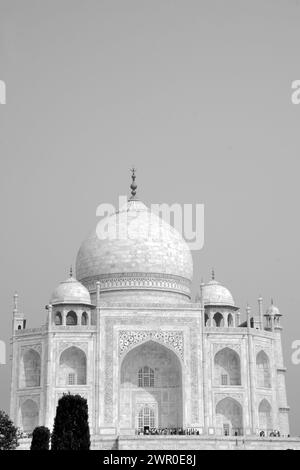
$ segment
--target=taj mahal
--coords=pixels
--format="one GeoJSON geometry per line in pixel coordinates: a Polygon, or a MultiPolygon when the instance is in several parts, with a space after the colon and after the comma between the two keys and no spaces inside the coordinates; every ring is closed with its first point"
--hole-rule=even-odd
{"type": "Polygon", "coordinates": [[[10,415],[15,424],[26,433],[31,433],[36,426],[43,425],[52,430],[58,400],[66,393],[78,394],[88,399],[89,421],[93,449],[213,449],[248,448],[300,448],[300,440],[289,436],[289,408],[287,403],[285,379],[286,369],[283,360],[281,314],[273,302],[264,310],[262,297],[258,298],[257,308],[241,312],[228,288],[219,283],[213,271],[209,281],[200,284],[196,297],[192,299],[193,264],[192,253],[187,243],[175,228],[149,210],[139,198],[133,171],[130,197],[126,205],[107,216],[108,237],[100,237],[95,228],[81,245],[77,255],[75,271],[55,288],[45,311],[45,321],[40,328],[27,328],[25,315],[19,310],[18,294],[14,295],[12,346],[12,370],[10,415]],[[108,236],[111,232],[126,233],[130,224],[131,237],[108,236]]]}

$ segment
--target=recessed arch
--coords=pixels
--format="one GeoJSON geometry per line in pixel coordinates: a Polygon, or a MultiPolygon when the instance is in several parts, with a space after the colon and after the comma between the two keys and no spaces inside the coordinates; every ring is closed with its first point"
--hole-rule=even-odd
{"type": "Polygon", "coordinates": [[[86,355],[84,351],[77,347],[73,346],[64,350],[60,355],[59,368],[58,381],[60,386],[86,385],[86,377],[87,371],[86,362],[86,355]]]}
{"type": "Polygon", "coordinates": [[[222,386],[236,386],[241,385],[241,373],[240,358],[237,352],[227,346],[216,353],[214,360],[214,370],[215,384],[222,386]]]}
{"type": "Polygon", "coordinates": [[[155,417],[155,427],[180,428],[183,424],[182,369],[181,361],[174,351],[158,342],[149,340],[129,350],[121,362],[120,375],[120,395],[119,399],[120,421],[120,428],[140,429],[140,424],[142,420],[140,413],[143,408],[150,407],[155,417]],[[146,378],[145,382],[142,378],[146,378]]]}
{"type": "Polygon", "coordinates": [[[219,434],[228,435],[243,435],[243,414],[242,407],[238,401],[230,397],[226,397],[217,403],[216,408],[216,420],[217,430],[219,434]]]}
{"type": "Polygon", "coordinates": [[[31,433],[38,425],[39,421],[39,411],[36,402],[31,399],[26,399],[21,406],[21,413],[22,427],[23,431],[27,433],[31,433]]]}
{"type": "Polygon", "coordinates": [[[265,353],[266,352],[262,350],[257,354],[256,359],[257,381],[257,385],[258,387],[269,388],[271,387],[271,380],[270,361],[268,355],[265,353]]]}
{"type": "Polygon", "coordinates": [[[260,431],[264,431],[267,435],[271,432],[273,427],[272,418],[272,408],[269,402],[265,399],[264,399],[260,402],[258,411],[259,413],[259,425],[260,431]]]}
{"type": "Polygon", "coordinates": [[[20,388],[35,387],[40,387],[41,364],[41,360],[40,355],[36,350],[32,349],[28,349],[28,350],[24,352],[21,359],[20,380],[20,388]]]}
{"type": "Polygon", "coordinates": [[[74,326],[78,324],[77,315],[74,311],[70,311],[67,313],[66,320],[66,325],[69,326],[74,326]]]}

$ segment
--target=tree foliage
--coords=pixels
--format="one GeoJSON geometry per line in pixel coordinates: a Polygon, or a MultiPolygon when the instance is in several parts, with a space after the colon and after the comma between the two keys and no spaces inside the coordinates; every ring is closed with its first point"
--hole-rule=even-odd
{"type": "Polygon", "coordinates": [[[18,443],[18,430],[5,412],[0,410],[0,450],[13,450],[17,447],[18,443]]]}
{"type": "Polygon", "coordinates": [[[41,427],[36,427],[33,432],[31,444],[31,449],[29,450],[49,450],[50,432],[48,428],[43,426],[39,426],[41,427]]]}
{"type": "Polygon", "coordinates": [[[51,450],[89,450],[90,446],[90,435],[88,419],[88,409],[87,400],[79,395],[66,394],[59,400],[54,423],[54,427],[51,439],[51,450]]]}

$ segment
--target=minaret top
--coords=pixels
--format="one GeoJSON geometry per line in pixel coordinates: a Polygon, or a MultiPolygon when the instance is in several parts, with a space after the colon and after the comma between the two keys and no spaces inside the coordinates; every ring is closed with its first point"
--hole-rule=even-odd
{"type": "Polygon", "coordinates": [[[131,176],[132,182],[130,186],[131,191],[131,195],[130,200],[136,199],[136,194],[137,186],[135,182],[136,176],[135,171],[136,173],[136,169],[137,168],[133,167],[131,169],[131,176]]]}
{"type": "Polygon", "coordinates": [[[14,299],[14,313],[18,313],[18,294],[19,293],[15,292],[13,297],[14,299]]]}

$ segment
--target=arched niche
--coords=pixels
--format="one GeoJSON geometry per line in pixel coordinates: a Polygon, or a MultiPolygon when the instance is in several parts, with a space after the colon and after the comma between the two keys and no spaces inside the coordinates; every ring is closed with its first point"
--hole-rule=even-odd
{"type": "Polygon", "coordinates": [[[258,411],[259,413],[259,425],[260,431],[264,431],[267,436],[272,430],[273,425],[272,422],[272,409],[270,403],[265,399],[264,399],[260,402],[258,411]]]}
{"type": "Polygon", "coordinates": [[[86,385],[87,367],[86,354],[78,347],[73,346],[64,350],[61,354],[59,364],[58,385],[62,386],[86,385]]]}
{"type": "Polygon", "coordinates": [[[41,360],[40,355],[36,350],[32,349],[27,349],[23,354],[21,358],[20,377],[20,388],[35,387],[40,387],[41,364],[41,360]]]}
{"type": "Polygon", "coordinates": [[[257,354],[256,359],[257,381],[257,386],[259,387],[266,388],[270,388],[271,386],[271,380],[270,361],[268,355],[262,350],[257,354]]]}
{"type": "Polygon", "coordinates": [[[22,430],[27,433],[32,433],[33,430],[38,426],[39,422],[39,411],[36,402],[31,399],[26,399],[21,406],[21,410],[22,430]]]}
{"type": "Polygon", "coordinates": [[[226,397],[216,404],[216,421],[218,433],[221,434],[231,436],[239,435],[243,435],[243,413],[242,408],[239,402],[234,399],[230,397],[226,397]]]}
{"type": "Polygon", "coordinates": [[[237,352],[230,348],[226,347],[217,352],[214,358],[214,370],[215,384],[222,386],[236,386],[241,385],[241,373],[240,358],[237,352]]]}

